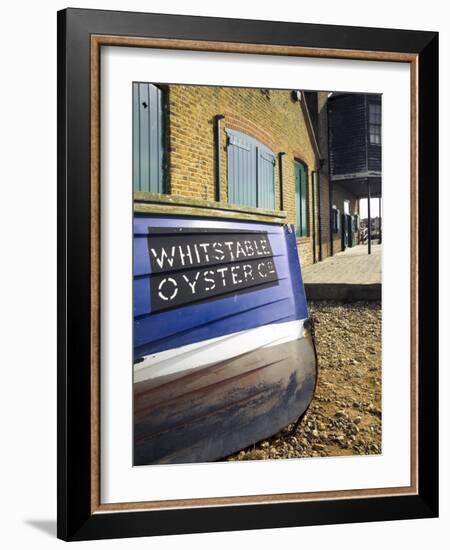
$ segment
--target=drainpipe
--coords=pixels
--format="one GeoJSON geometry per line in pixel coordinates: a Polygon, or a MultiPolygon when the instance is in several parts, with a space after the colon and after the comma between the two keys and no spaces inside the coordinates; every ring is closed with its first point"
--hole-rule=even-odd
{"type": "Polygon", "coordinates": [[[284,210],[284,191],[283,170],[283,157],[285,154],[285,152],[279,152],[278,154],[279,176],[279,188],[280,206],[280,210],[284,210]]]}
{"type": "Polygon", "coordinates": [[[321,211],[321,204],[320,173],[320,166],[318,171],[316,172],[315,173],[317,177],[317,183],[318,205],[318,230],[319,250],[319,261],[322,261],[322,234],[321,211]]]}
{"type": "Polygon", "coordinates": [[[221,198],[221,127],[220,120],[224,119],[224,115],[220,114],[216,114],[214,118],[215,123],[214,127],[215,137],[215,194],[215,201],[220,202],[221,198]]]}
{"type": "Polygon", "coordinates": [[[370,183],[370,179],[368,178],[367,182],[368,202],[368,253],[370,256],[371,252],[371,213],[370,206],[371,196],[370,183]]]}
{"type": "Polygon", "coordinates": [[[312,187],[312,221],[313,253],[313,263],[316,263],[316,234],[315,211],[315,176],[316,172],[314,170],[311,175],[312,177],[311,185],[312,187]]]}
{"type": "Polygon", "coordinates": [[[331,143],[330,104],[327,100],[327,123],[328,145],[328,180],[329,184],[328,189],[329,211],[329,225],[330,247],[330,256],[332,257],[334,254],[334,244],[333,221],[333,211],[332,207],[333,203],[333,192],[332,171],[330,154],[331,150],[331,143]]]}
{"type": "MultiPolygon", "coordinates": [[[[365,125],[365,145],[366,167],[366,172],[370,171],[369,170],[368,143],[368,136],[369,128],[367,115],[368,113],[368,103],[367,96],[364,96],[364,103],[365,125]]],[[[368,176],[367,181],[368,203],[368,254],[371,255],[371,217],[370,204],[371,196],[370,183],[370,179],[368,176]]]]}
{"type": "Polygon", "coordinates": [[[382,242],[382,226],[381,207],[381,195],[379,198],[379,244],[383,243],[382,242]]]}
{"type": "Polygon", "coordinates": [[[333,199],[332,184],[333,186],[331,179],[329,179],[329,222],[330,230],[329,228],[330,236],[330,256],[334,256],[334,242],[333,221],[333,199]]]}

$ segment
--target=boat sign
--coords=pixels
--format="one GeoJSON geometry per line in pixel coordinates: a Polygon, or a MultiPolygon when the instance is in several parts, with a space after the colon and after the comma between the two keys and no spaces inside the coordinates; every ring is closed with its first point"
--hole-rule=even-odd
{"type": "Polygon", "coordinates": [[[211,229],[197,232],[181,227],[171,228],[171,230],[148,227],[148,242],[152,275],[150,279],[152,310],[156,311],[243,292],[254,291],[277,283],[278,278],[268,234],[260,231],[237,232],[211,229]]]}

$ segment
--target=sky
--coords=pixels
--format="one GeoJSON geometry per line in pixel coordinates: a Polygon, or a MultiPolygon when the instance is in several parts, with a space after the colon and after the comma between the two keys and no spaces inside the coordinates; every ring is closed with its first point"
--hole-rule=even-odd
{"type": "MultiPolygon", "coordinates": [[[[380,199],[376,198],[375,199],[371,199],[371,217],[378,217],[379,213],[379,200],[380,199]]],[[[360,199],[359,203],[360,209],[360,219],[368,218],[367,217],[367,199],[360,199]]]]}

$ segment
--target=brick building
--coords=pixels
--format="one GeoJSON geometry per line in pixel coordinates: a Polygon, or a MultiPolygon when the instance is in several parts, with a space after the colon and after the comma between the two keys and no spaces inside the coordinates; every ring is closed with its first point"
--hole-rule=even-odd
{"type": "Polygon", "coordinates": [[[343,239],[342,214],[353,216],[358,213],[358,200],[348,187],[335,183],[331,186],[329,174],[328,119],[328,93],[307,93],[285,90],[169,85],[134,83],[133,88],[133,181],[136,212],[144,212],[147,202],[167,202],[181,206],[207,209],[212,215],[295,224],[301,264],[308,265],[341,250],[348,243],[343,239]]]}

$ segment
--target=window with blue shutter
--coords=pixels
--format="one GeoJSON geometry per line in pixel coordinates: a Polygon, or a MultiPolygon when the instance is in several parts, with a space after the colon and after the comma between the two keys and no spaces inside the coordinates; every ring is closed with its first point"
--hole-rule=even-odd
{"type": "Polygon", "coordinates": [[[302,164],[294,160],[295,186],[295,195],[296,217],[296,236],[303,237],[308,235],[308,180],[306,167],[302,164]]]}
{"type": "Polygon", "coordinates": [[[163,90],[149,83],[133,83],[133,190],[137,191],[157,193],[165,193],[164,169],[165,165],[165,99],[163,90]]]}
{"type": "Polygon", "coordinates": [[[228,202],[232,204],[270,209],[275,209],[275,157],[271,151],[261,143],[247,135],[237,131],[227,129],[228,143],[227,147],[228,183],[228,202]]]}
{"type": "Polygon", "coordinates": [[[334,205],[333,204],[332,211],[332,232],[337,234],[340,230],[340,210],[334,205]]]}

